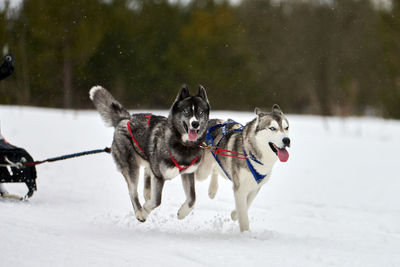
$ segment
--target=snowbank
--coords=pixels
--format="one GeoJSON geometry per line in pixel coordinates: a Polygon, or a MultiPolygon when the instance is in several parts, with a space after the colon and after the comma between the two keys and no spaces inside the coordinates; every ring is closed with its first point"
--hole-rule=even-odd
{"type": "MultiPolygon", "coordinates": [[[[197,184],[197,202],[194,211],[183,221],[177,219],[176,212],[185,198],[179,178],[166,183],[161,207],[150,215],[147,222],[141,224],[135,220],[124,180],[107,153],[38,166],[38,191],[28,202],[0,201],[0,266],[244,266],[400,266],[400,184],[398,152],[400,148],[400,122],[370,118],[351,118],[347,119],[289,115],[292,145],[289,162],[276,164],[271,181],[264,186],[249,212],[251,233],[240,234],[238,225],[230,220],[230,213],[234,206],[230,181],[220,180],[220,189],[214,201],[207,198],[208,181],[197,184]]],[[[36,160],[64,154],[109,146],[112,139],[112,129],[104,127],[99,115],[93,111],[69,111],[22,107],[0,106],[0,114],[2,133],[8,141],[29,151],[36,160]]],[[[252,113],[214,112],[212,117],[231,118],[243,123],[252,118],[252,113]]],[[[24,194],[24,185],[6,185],[8,191],[24,194]]]]}

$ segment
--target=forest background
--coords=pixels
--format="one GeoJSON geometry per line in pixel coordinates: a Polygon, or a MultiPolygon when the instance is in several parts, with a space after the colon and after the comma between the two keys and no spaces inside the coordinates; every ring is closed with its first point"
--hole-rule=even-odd
{"type": "Polygon", "coordinates": [[[16,8],[11,8],[7,0],[0,5],[0,49],[15,54],[16,71],[10,78],[0,83],[0,104],[56,107],[74,109],[93,108],[87,94],[91,86],[99,84],[105,86],[126,106],[133,109],[165,109],[169,107],[181,85],[186,82],[194,93],[198,84],[205,85],[213,110],[252,110],[257,106],[267,109],[274,103],[279,103],[286,113],[333,115],[343,116],[366,115],[400,118],[400,1],[386,2],[348,0],[310,1],[243,0],[238,2],[211,0],[172,1],[164,0],[69,0],[25,0],[16,8]]]}

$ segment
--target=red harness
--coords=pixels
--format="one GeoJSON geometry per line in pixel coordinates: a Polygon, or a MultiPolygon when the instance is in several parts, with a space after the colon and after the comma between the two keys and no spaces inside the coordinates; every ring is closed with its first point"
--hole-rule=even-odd
{"type": "Polygon", "coordinates": [[[184,167],[180,165],[179,164],[173,157],[170,151],[169,152],[171,159],[175,165],[179,170],[181,172],[189,168],[193,165],[194,165],[197,160],[198,160],[198,156],[196,156],[196,158],[189,164],[191,165],[185,166],[184,167]]]}
{"type": "Polygon", "coordinates": [[[129,132],[132,139],[136,145],[144,155],[145,155],[144,151],[142,149],[135,138],[134,137],[131,130],[130,123],[129,123],[130,121],[127,122],[127,127],[129,132]]]}
{"type": "MultiPolygon", "coordinates": [[[[175,165],[179,170],[181,172],[189,168],[197,162],[198,158],[198,156],[187,166],[182,166],[175,160],[170,151],[169,150],[169,154],[171,159],[175,165]]],[[[132,139],[135,144],[140,150],[143,154],[144,155],[146,155],[143,150],[140,146],[136,139],[134,137],[132,133],[130,125],[130,121],[127,122],[127,127],[130,135],[132,139]]],[[[146,116],[144,117],[148,118],[148,125],[149,125],[151,117],[152,116],[146,116]]]]}

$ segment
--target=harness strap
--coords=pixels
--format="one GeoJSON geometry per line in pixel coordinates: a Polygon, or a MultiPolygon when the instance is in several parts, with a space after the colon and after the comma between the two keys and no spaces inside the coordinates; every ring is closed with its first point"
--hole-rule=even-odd
{"type": "Polygon", "coordinates": [[[246,159],[246,155],[242,153],[238,152],[231,151],[226,149],[223,149],[219,147],[218,146],[214,152],[215,155],[219,155],[229,157],[241,159],[246,159]],[[221,153],[222,152],[226,152],[231,154],[229,154],[221,153]],[[239,156],[234,156],[237,155],[239,156]]]}
{"type": "Polygon", "coordinates": [[[50,158],[43,160],[39,161],[25,162],[27,161],[22,159],[20,162],[14,162],[10,161],[7,157],[4,157],[4,162],[5,160],[6,164],[0,164],[0,167],[8,167],[6,166],[13,167],[18,169],[22,169],[26,167],[36,166],[37,165],[48,162],[53,162],[67,159],[79,157],[103,152],[110,153],[111,149],[107,147],[106,148],[80,152],[78,153],[69,154],[61,156],[50,158]]]}
{"type": "Polygon", "coordinates": [[[216,161],[220,167],[223,171],[225,175],[226,175],[229,180],[233,180],[232,179],[229,174],[228,174],[226,170],[223,166],[221,162],[216,155],[217,154],[212,153],[213,156],[216,161]]]}
{"type": "MultiPolygon", "coordinates": [[[[223,134],[221,138],[218,142],[216,146],[219,147],[220,144],[223,139],[227,136],[235,132],[242,132],[244,127],[244,126],[239,123],[238,123],[234,121],[229,121],[223,124],[222,133],[223,134]],[[226,126],[230,124],[239,124],[240,126],[239,128],[235,129],[233,129],[229,131],[226,130],[226,126]]],[[[236,151],[235,153],[237,153],[236,151]]]]}
{"type": "Polygon", "coordinates": [[[250,150],[249,155],[250,153],[250,159],[261,165],[265,165],[257,159],[251,152],[250,150]]]}
{"type": "Polygon", "coordinates": [[[179,164],[172,155],[170,151],[169,150],[169,154],[171,159],[175,165],[179,170],[181,172],[189,168],[193,165],[194,165],[197,160],[198,160],[198,156],[196,156],[196,158],[189,164],[191,165],[185,166],[184,167],[180,165],[179,164]]]}
{"type": "Polygon", "coordinates": [[[79,157],[92,154],[100,153],[104,152],[109,153],[111,152],[111,149],[107,147],[106,148],[87,151],[77,153],[69,154],[57,157],[51,158],[44,160],[40,161],[28,162],[21,163],[25,166],[33,166],[41,164],[47,162],[51,162],[68,159],[71,158],[79,157]]]}
{"type": "Polygon", "coordinates": [[[144,116],[148,119],[147,123],[148,127],[150,125],[150,121],[152,116],[150,115],[148,115],[144,116]]]}
{"type": "MultiPolygon", "coordinates": [[[[257,183],[259,183],[268,175],[266,174],[264,175],[259,173],[254,167],[251,163],[248,157],[246,157],[246,162],[248,166],[248,167],[257,183]]],[[[263,163],[262,163],[256,159],[253,155],[251,155],[251,159],[257,163],[261,165],[263,165],[263,163]]],[[[243,151],[246,156],[248,156],[247,155],[244,149],[243,151]]]]}
{"type": "Polygon", "coordinates": [[[218,124],[214,126],[209,128],[206,135],[206,142],[209,147],[215,148],[214,151],[210,151],[214,158],[229,180],[233,180],[232,179],[226,170],[223,166],[220,160],[217,156],[218,155],[240,159],[245,159],[249,169],[257,183],[260,183],[268,174],[263,175],[263,174],[258,173],[250,161],[249,158],[253,161],[261,165],[264,163],[260,162],[250,151],[250,158],[243,148],[243,153],[231,151],[226,149],[220,148],[219,146],[221,142],[226,136],[235,132],[242,132],[244,127],[244,126],[234,121],[228,121],[221,124],[218,124]],[[211,133],[215,130],[222,127],[222,137],[218,142],[216,146],[214,146],[214,139],[211,133]],[[239,124],[241,127],[227,131],[226,126],[232,124],[239,124]],[[226,153],[220,153],[222,152],[228,152],[226,153]]]}
{"type": "Polygon", "coordinates": [[[246,157],[247,156],[239,152],[236,152],[225,149],[218,147],[223,139],[228,135],[233,133],[234,132],[239,132],[243,131],[244,126],[234,121],[227,121],[223,123],[215,125],[215,126],[209,128],[206,135],[206,141],[207,145],[212,146],[214,147],[214,139],[212,136],[211,132],[212,132],[217,129],[222,127],[222,136],[215,147],[217,147],[216,148],[214,152],[211,152],[214,158],[229,180],[233,180],[232,179],[231,177],[223,166],[220,160],[217,156],[218,155],[236,158],[241,159],[245,159],[246,157]],[[226,130],[226,126],[232,124],[238,124],[242,127],[228,131],[226,130]],[[226,153],[220,153],[222,152],[228,152],[226,153]],[[226,154],[229,153],[231,154],[226,154]]]}
{"type": "Polygon", "coordinates": [[[132,133],[130,125],[130,121],[127,122],[127,127],[130,135],[133,141],[143,154],[146,155],[135,138],[134,137],[132,133]]]}

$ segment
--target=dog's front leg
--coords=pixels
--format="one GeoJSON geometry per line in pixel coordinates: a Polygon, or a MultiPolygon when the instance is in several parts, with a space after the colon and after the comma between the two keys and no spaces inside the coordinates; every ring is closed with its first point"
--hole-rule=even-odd
{"type": "Polygon", "coordinates": [[[253,201],[257,195],[260,190],[261,187],[258,188],[250,192],[247,197],[247,210],[249,209],[253,201]]]}
{"type": "Polygon", "coordinates": [[[184,218],[190,213],[194,206],[196,198],[195,192],[194,173],[189,173],[191,174],[183,174],[181,175],[183,188],[186,196],[186,200],[181,207],[178,212],[178,219],[182,219],[184,218]]]}
{"type": "MultiPolygon", "coordinates": [[[[247,196],[247,209],[248,211],[253,201],[257,195],[260,189],[261,188],[258,188],[250,192],[247,196]]],[[[237,211],[235,210],[233,210],[231,214],[231,217],[233,221],[236,221],[238,216],[237,215],[237,211]]]]}
{"type": "Polygon", "coordinates": [[[247,208],[248,208],[247,203],[247,194],[238,190],[234,192],[236,210],[239,222],[240,230],[241,232],[250,230],[249,229],[249,224],[247,208]]]}
{"type": "Polygon", "coordinates": [[[150,199],[146,201],[143,207],[147,214],[147,216],[150,212],[161,204],[162,196],[162,192],[165,180],[161,177],[157,177],[153,175],[151,175],[151,195],[150,199]]]}

